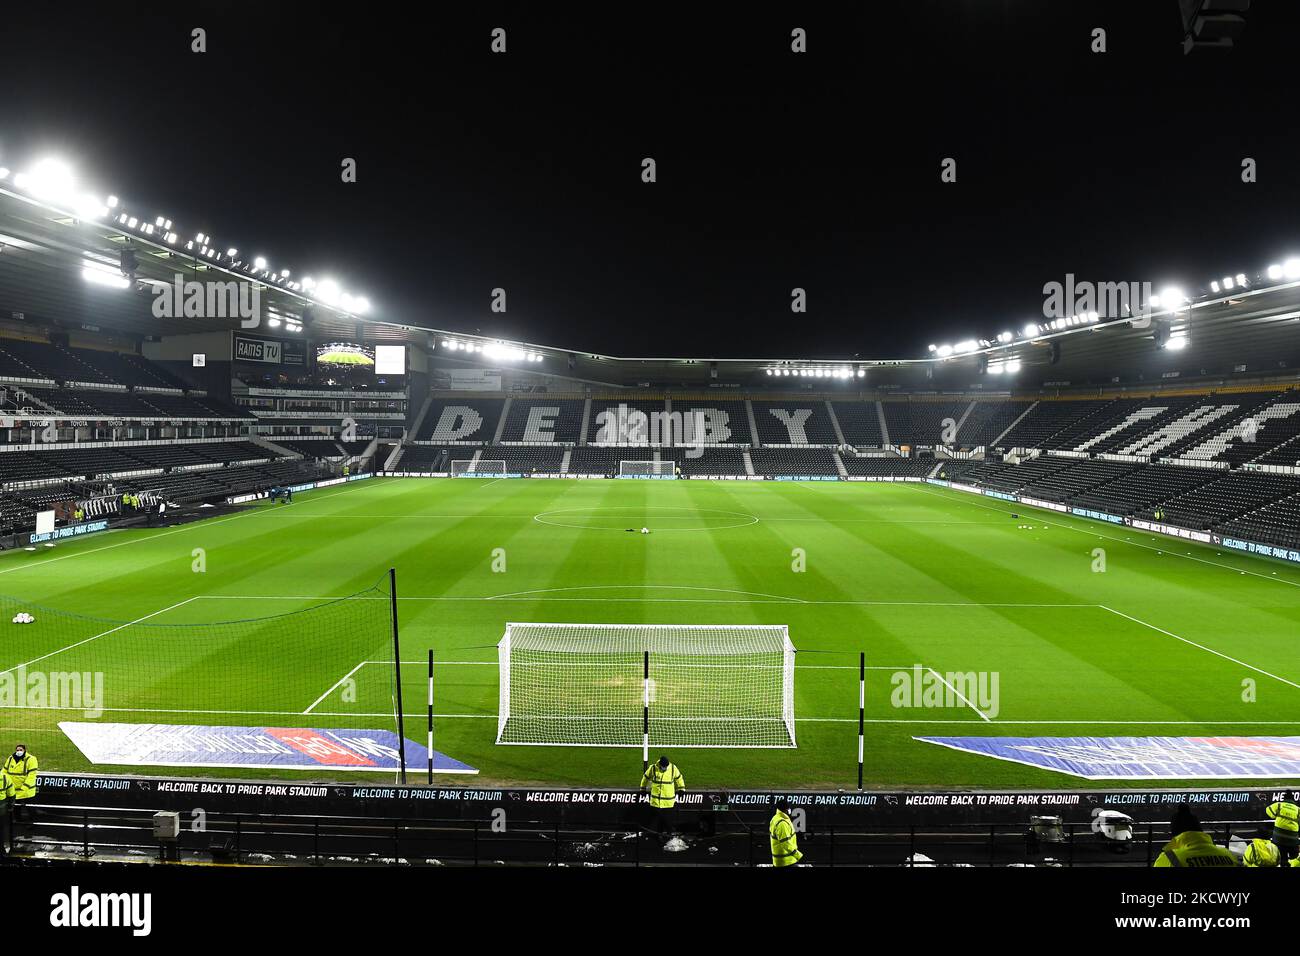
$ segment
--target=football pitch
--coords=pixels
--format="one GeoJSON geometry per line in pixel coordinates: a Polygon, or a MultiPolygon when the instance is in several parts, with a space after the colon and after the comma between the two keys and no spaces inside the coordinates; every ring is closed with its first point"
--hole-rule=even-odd
{"type": "Polygon", "coordinates": [[[0,555],[0,594],[8,595],[0,653],[0,746],[24,739],[46,770],[167,773],[392,782],[392,774],[334,770],[284,771],[91,763],[58,725],[62,722],[300,728],[393,728],[392,654],[387,591],[369,591],[396,567],[405,738],[425,742],[428,650],[435,650],[435,749],[480,771],[474,776],[437,776],[438,784],[634,787],[641,774],[640,748],[497,746],[498,643],[508,622],[634,624],[786,625],[796,650],[794,693],[797,747],[781,749],[692,749],[673,753],[691,787],[854,789],[857,785],[859,653],[866,654],[865,783],[868,788],[1070,788],[1114,785],[924,742],[919,737],[1272,737],[1300,735],[1300,568],[922,484],[860,483],[378,478],[297,495],[291,505],[265,505],[169,528],[115,531],[49,549],[0,555]],[[43,700],[15,679],[53,673],[101,674],[103,693],[92,715],[43,700]],[[356,610],[293,614],[356,593],[356,610]],[[34,623],[9,623],[24,608],[34,623]]]}

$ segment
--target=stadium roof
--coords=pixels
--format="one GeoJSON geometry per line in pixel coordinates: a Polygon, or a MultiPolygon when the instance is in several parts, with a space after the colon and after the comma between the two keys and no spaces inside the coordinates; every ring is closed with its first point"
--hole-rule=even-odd
{"type": "Polygon", "coordinates": [[[540,357],[543,372],[619,386],[652,383],[786,385],[859,386],[1010,389],[1029,386],[1149,382],[1240,375],[1291,375],[1300,364],[1300,260],[1265,268],[1254,276],[1224,277],[1190,298],[1179,293],[1173,309],[1151,309],[1150,322],[1083,314],[1032,323],[949,346],[935,345],[927,356],[792,356],[780,359],[735,356],[617,357],[566,347],[511,342],[420,324],[398,323],[369,312],[369,302],[333,287],[326,294],[260,261],[251,262],[205,235],[183,240],[163,216],[142,219],[116,200],[69,197],[56,203],[19,186],[12,171],[0,170],[0,308],[34,322],[147,337],[238,328],[238,320],[214,318],[156,318],[151,311],[153,283],[173,283],[178,273],[187,279],[255,281],[263,291],[265,314],[280,325],[258,331],[320,340],[422,343],[455,364],[476,365],[540,357]],[[121,280],[120,258],[129,243],[139,260],[135,287],[121,280]],[[107,276],[126,288],[107,288],[86,278],[107,276]]]}

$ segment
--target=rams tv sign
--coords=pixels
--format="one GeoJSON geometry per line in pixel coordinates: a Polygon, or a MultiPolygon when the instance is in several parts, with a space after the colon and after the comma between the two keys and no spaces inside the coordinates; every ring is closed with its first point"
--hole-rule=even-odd
{"type": "Polygon", "coordinates": [[[282,364],[282,342],[235,336],[235,361],[241,361],[274,364],[282,364]]]}

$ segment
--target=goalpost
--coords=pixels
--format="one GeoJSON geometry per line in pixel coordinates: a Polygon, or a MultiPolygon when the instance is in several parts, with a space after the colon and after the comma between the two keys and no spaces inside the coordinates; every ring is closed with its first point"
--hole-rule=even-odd
{"type": "Polygon", "coordinates": [[[510,623],[498,645],[500,691],[497,743],[518,745],[707,748],[790,748],[796,746],[793,691],[795,650],[785,625],[703,625],[510,623]]]}
{"type": "Polygon", "coordinates": [[[665,461],[639,460],[619,460],[619,477],[670,477],[675,475],[675,461],[671,459],[665,461]]]}
{"type": "Polygon", "coordinates": [[[506,462],[502,460],[474,460],[453,460],[450,464],[450,474],[454,477],[498,477],[506,475],[506,462]]]}

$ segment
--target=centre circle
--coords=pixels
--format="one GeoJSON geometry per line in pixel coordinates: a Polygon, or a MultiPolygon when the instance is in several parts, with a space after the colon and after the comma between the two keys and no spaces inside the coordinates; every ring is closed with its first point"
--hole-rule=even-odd
{"type": "Polygon", "coordinates": [[[659,507],[629,508],[624,507],[598,508],[562,509],[540,513],[534,516],[534,521],[550,526],[580,530],[637,531],[644,527],[653,532],[694,531],[708,531],[742,527],[758,523],[759,519],[754,515],[726,510],[659,507]]]}

